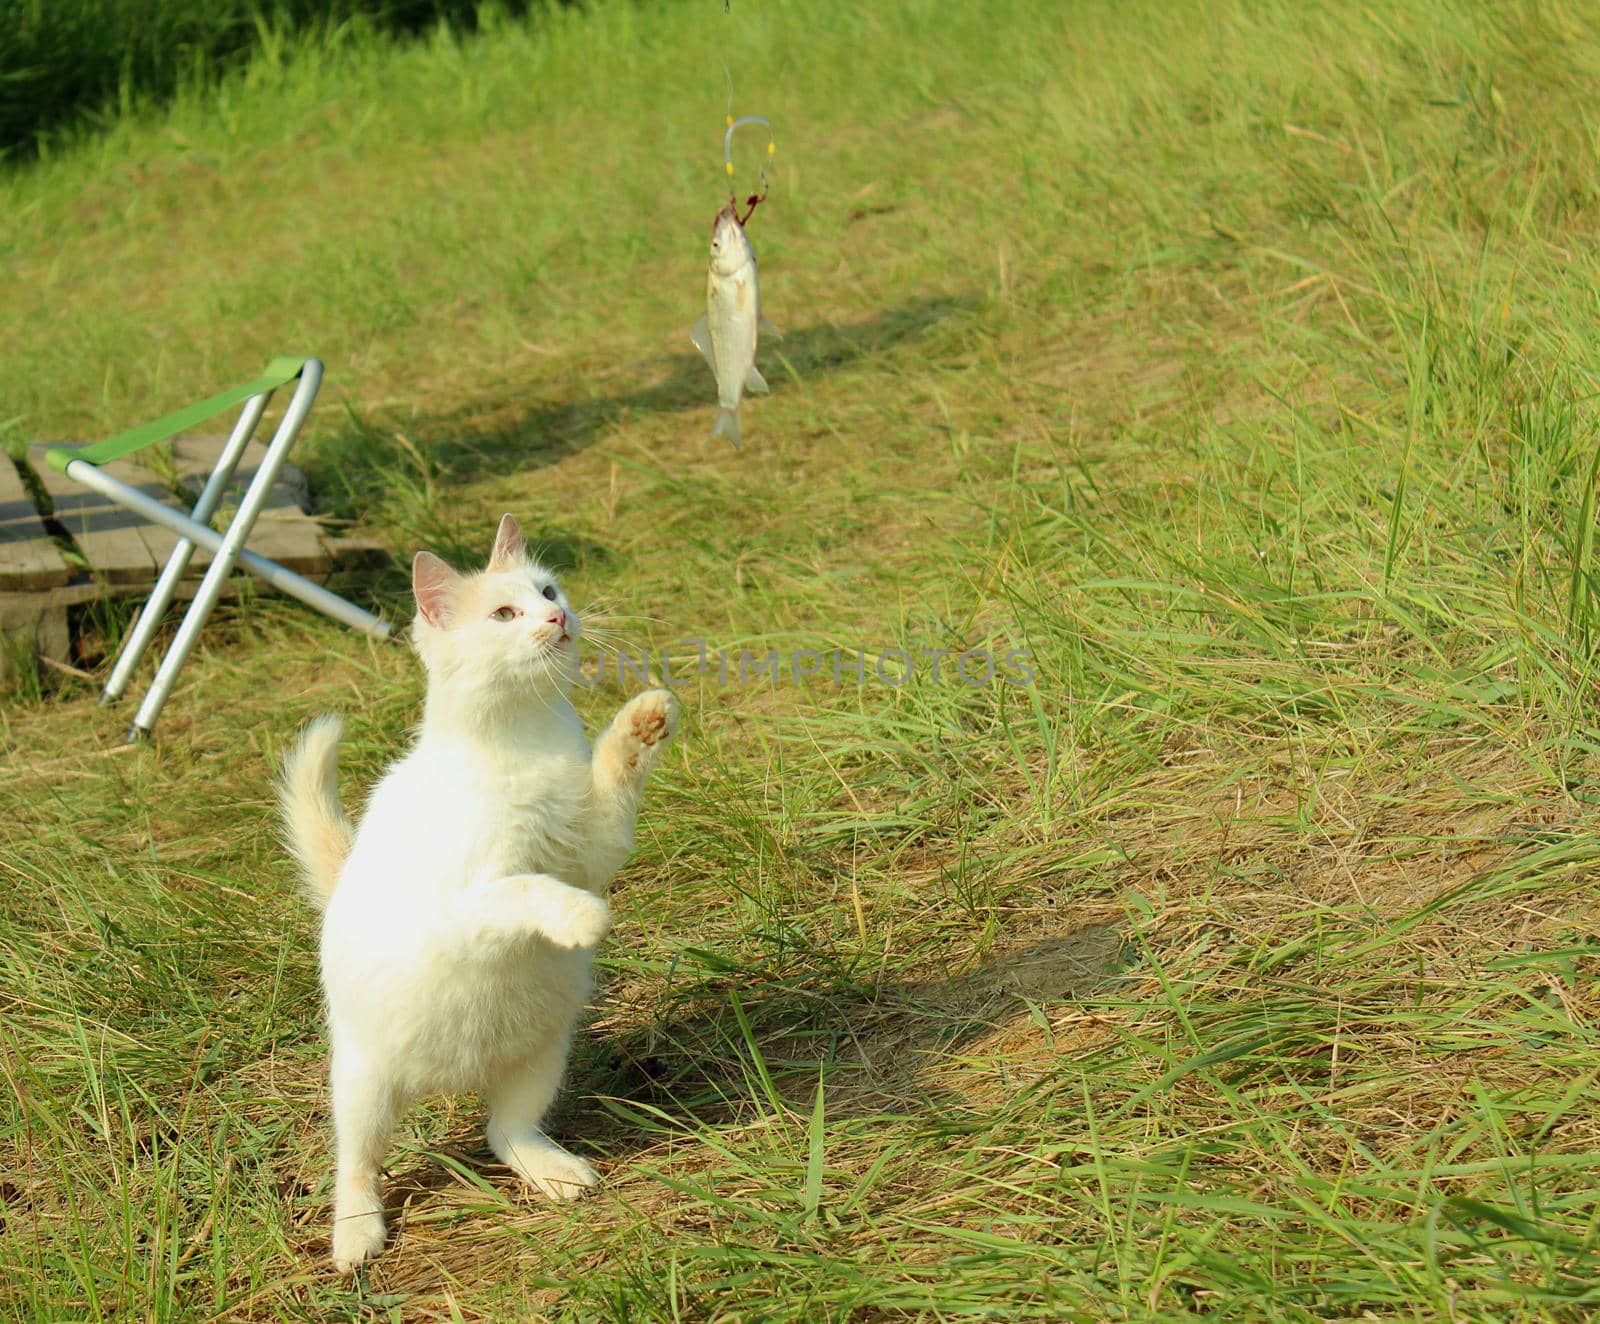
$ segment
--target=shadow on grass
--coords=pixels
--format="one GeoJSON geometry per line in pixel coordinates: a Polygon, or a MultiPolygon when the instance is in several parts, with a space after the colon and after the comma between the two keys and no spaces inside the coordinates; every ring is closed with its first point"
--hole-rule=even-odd
{"type": "MultiPolygon", "coordinates": [[[[937,1067],[979,1040],[1015,1027],[1043,1003],[1083,1000],[1103,991],[1132,961],[1131,951],[1115,924],[1092,924],[992,953],[970,972],[882,985],[812,978],[775,980],[699,954],[700,966],[660,1015],[641,1025],[600,1029],[580,1038],[569,1071],[569,1085],[547,1121],[551,1136],[581,1154],[617,1160],[660,1142],[663,1136],[722,1126],[747,1115],[753,1098],[770,1108],[763,1074],[782,1104],[800,1116],[809,1111],[820,1071],[824,1073],[829,1117],[951,1115],[969,1104],[930,1079],[937,1067]]],[[[386,1201],[396,1215],[459,1179],[444,1162],[425,1159],[389,1181],[386,1201]]],[[[469,1131],[436,1141],[437,1150],[482,1168],[491,1181],[514,1195],[516,1184],[486,1149],[479,1122],[469,1131]]]]}
{"type": "MultiPolygon", "coordinates": [[[[699,354],[685,352],[656,359],[652,383],[633,389],[576,400],[551,401],[510,392],[498,399],[479,399],[444,413],[348,415],[346,427],[321,439],[302,459],[319,501],[339,518],[354,519],[378,509],[397,511],[407,534],[413,534],[447,557],[479,550],[455,545],[459,538],[446,521],[430,520],[425,514],[437,490],[483,478],[541,467],[587,447],[611,427],[641,415],[703,411],[709,431],[716,396],[711,372],[699,354]]],[[[951,315],[977,306],[972,296],[911,299],[862,322],[843,325],[827,322],[791,331],[761,353],[776,395],[784,393],[793,377],[805,378],[832,371],[921,335],[951,315]]]]}
{"type": "Polygon", "coordinates": [[[1115,925],[1095,924],[995,952],[970,971],[931,979],[881,985],[762,980],[755,972],[731,972],[694,984],[667,1013],[640,1027],[602,1034],[590,1042],[587,1061],[574,1062],[572,1100],[567,1104],[575,1135],[593,1136],[613,1152],[629,1149],[628,1101],[643,1102],[689,1124],[715,1122],[761,1091],[764,1074],[784,1104],[800,1113],[809,1109],[820,1070],[824,1071],[830,1116],[916,1114],[944,1108],[952,1102],[931,1078],[932,1070],[977,1040],[1007,1029],[1040,1004],[1091,996],[1128,964],[1129,954],[1115,925]],[[594,1115],[603,1110],[614,1118],[608,1126],[594,1115]]]}

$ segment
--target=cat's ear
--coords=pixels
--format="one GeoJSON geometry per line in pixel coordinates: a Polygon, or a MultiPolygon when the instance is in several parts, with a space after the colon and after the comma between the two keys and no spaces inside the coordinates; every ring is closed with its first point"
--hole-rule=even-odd
{"type": "Polygon", "coordinates": [[[523,562],[526,557],[525,539],[517,523],[509,513],[501,517],[488,567],[492,571],[506,570],[523,562]]]}
{"type": "Polygon", "coordinates": [[[460,577],[440,558],[428,551],[418,551],[413,562],[413,589],[420,615],[430,624],[438,628],[447,628],[452,621],[460,577]]]}

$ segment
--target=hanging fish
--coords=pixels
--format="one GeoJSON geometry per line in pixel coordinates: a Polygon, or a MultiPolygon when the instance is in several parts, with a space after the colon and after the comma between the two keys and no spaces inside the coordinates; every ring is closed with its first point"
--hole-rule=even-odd
{"type": "MultiPolygon", "coordinates": [[[[743,226],[766,195],[764,191],[747,199],[748,208],[742,220],[733,196],[713,220],[707,287],[707,312],[695,322],[689,336],[713,370],[718,389],[719,412],[711,436],[726,435],[737,450],[741,441],[739,409],[744,392],[768,393],[769,387],[754,362],[760,333],[778,337],[777,331],[761,316],[756,254],[743,226]]],[[[735,128],[746,123],[768,123],[754,116],[730,122],[725,135],[725,160],[731,176],[731,139],[735,128]]]]}
{"type": "Polygon", "coordinates": [[[717,382],[719,410],[711,436],[726,435],[737,450],[741,439],[739,408],[744,392],[765,393],[770,389],[755,363],[761,316],[755,252],[739,220],[736,205],[732,201],[718,212],[713,224],[707,285],[707,312],[698,319],[690,332],[692,341],[709,362],[717,382]]]}

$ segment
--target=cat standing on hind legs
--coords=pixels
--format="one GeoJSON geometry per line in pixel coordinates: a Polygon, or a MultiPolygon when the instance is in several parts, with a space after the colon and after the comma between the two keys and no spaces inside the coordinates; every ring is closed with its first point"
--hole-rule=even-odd
{"type": "Polygon", "coordinates": [[[483,1090],[489,1107],[487,1138],[496,1155],[525,1182],[553,1199],[574,1199],[599,1182],[590,1164],[550,1141],[540,1126],[561,1082],[575,1023],[592,990],[592,958],[611,921],[603,889],[628,855],[645,778],[676,725],[676,701],[663,689],[633,697],[590,748],[569,698],[581,625],[553,575],[531,559],[509,514],[501,521],[487,570],[463,577],[427,551],[414,559],[415,641],[428,678],[424,714],[414,746],[379,780],[357,829],[347,819],[336,792],[337,717],[313,720],[285,763],[280,798],[289,843],[313,900],[324,909],[320,966],[328,1008],[336,1161],[332,1256],[340,1271],[352,1271],[378,1254],[386,1238],[379,1170],[395,1126],[408,1105],[426,1094],[483,1090]]]}

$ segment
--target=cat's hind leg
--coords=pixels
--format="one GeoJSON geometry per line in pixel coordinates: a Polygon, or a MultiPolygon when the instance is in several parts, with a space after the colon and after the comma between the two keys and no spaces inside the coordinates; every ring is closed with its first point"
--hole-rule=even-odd
{"type": "Polygon", "coordinates": [[[486,1094],[490,1109],[487,1138],[494,1153],[524,1181],[554,1201],[574,1200],[599,1184],[599,1176],[588,1163],[557,1145],[541,1130],[541,1123],[560,1086],[571,1038],[564,1036],[529,1062],[510,1070],[490,1087],[486,1094]]]}
{"type": "Polygon", "coordinates": [[[387,1150],[400,1106],[388,1079],[341,1063],[336,1051],[332,1076],[333,1111],[337,1155],[332,1240],[332,1259],[339,1272],[352,1272],[381,1253],[385,1239],[380,1165],[387,1150]]]}

